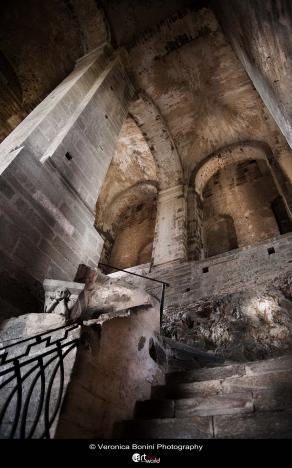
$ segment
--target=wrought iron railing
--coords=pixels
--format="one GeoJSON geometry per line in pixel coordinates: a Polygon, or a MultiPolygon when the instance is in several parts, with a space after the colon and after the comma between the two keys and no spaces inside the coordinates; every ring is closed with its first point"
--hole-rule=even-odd
{"type": "Polygon", "coordinates": [[[160,327],[161,329],[163,318],[163,314],[165,298],[165,289],[170,286],[170,284],[161,280],[160,280],[143,275],[129,271],[130,270],[122,269],[118,268],[111,265],[99,262],[99,265],[118,271],[124,272],[128,274],[148,280],[154,282],[159,283],[163,286],[161,287],[160,306],[160,327]]]}
{"type": "Polygon", "coordinates": [[[80,322],[48,330],[40,334],[7,344],[2,343],[0,350],[0,438],[6,438],[11,439],[15,438],[28,439],[32,438],[49,439],[62,403],[64,390],[73,364],[72,353],[79,343],[80,331],[80,322]]]}
{"type": "MultiPolygon", "coordinates": [[[[72,354],[80,341],[81,320],[64,326],[44,331],[36,335],[19,340],[10,339],[0,344],[0,438],[11,439],[17,438],[25,439],[37,438],[42,439],[50,439],[54,434],[58,414],[61,408],[65,389],[73,366],[74,358],[72,354]]],[[[161,284],[160,311],[160,325],[162,321],[165,294],[165,288],[170,285],[163,281],[111,266],[100,262],[100,265],[154,282],[161,284]]]]}

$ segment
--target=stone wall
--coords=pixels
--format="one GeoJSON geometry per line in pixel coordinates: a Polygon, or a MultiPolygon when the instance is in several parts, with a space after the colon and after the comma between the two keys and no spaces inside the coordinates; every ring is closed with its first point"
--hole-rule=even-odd
{"type": "MultiPolygon", "coordinates": [[[[289,148],[284,138],[254,87],[223,32],[213,11],[208,8],[201,8],[196,11],[187,10],[169,17],[137,39],[129,50],[130,61],[134,78],[137,85],[159,109],[181,161],[186,179],[193,168],[215,151],[235,143],[250,140],[267,143],[277,159],[289,148]]],[[[287,155],[285,159],[288,169],[290,165],[287,155]]],[[[168,166],[164,165],[164,171],[168,172],[168,166]]],[[[227,10],[230,2],[225,2],[227,10]]],[[[240,10],[245,9],[242,3],[240,10]]],[[[244,23],[248,28],[249,21],[244,23]]]]}
{"type": "Polygon", "coordinates": [[[122,124],[127,114],[127,108],[132,90],[119,56],[109,57],[107,48],[101,48],[88,55],[78,63],[73,73],[56,88],[5,140],[0,146],[1,256],[1,271],[17,279],[25,275],[31,293],[36,281],[42,282],[45,277],[72,281],[80,263],[96,266],[104,242],[94,227],[94,214],[96,200],[112,158],[122,124]]]}
{"type": "Polygon", "coordinates": [[[153,248],[153,261],[154,265],[157,265],[176,260],[186,258],[186,205],[184,191],[184,187],[181,185],[165,190],[159,192],[157,203],[157,216],[153,248]]]}
{"type": "Polygon", "coordinates": [[[122,269],[150,262],[152,258],[152,249],[154,233],[156,209],[155,204],[147,205],[146,203],[146,211],[144,208],[144,216],[141,212],[143,209],[140,204],[140,211],[130,217],[127,221],[126,225],[122,226],[116,237],[109,261],[109,264],[122,269]]]}
{"type": "Polygon", "coordinates": [[[128,316],[115,318],[106,322],[101,326],[84,327],[82,335],[82,345],[79,350],[74,373],[63,407],[56,436],[58,438],[107,438],[111,437],[115,422],[133,418],[136,400],[150,399],[151,384],[158,384],[163,382],[163,373],[156,362],[150,357],[149,351],[152,341],[157,342],[157,334],[159,330],[159,306],[129,310],[128,316]]]}
{"type": "MultiPolygon", "coordinates": [[[[254,245],[241,248],[201,261],[179,262],[150,268],[146,265],[131,271],[171,283],[166,290],[163,325],[163,331],[166,336],[203,350],[215,352],[228,359],[237,360],[261,359],[271,356],[283,354],[291,348],[292,325],[291,320],[292,301],[291,286],[292,269],[291,264],[291,246],[292,234],[288,233],[254,245]]],[[[122,273],[114,273],[109,276],[124,278],[134,283],[143,281],[146,288],[159,299],[162,288],[149,280],[144,280],[122,273]]]]}
{"type": "Polygon", "coordinates": [[[291,94],[291,83],[290,79],[292,63],[291,51],[289,46],[292,29],[292,19],[291,2],[287,0],[269,0],[265,1],[257,0],[248,0],[244,2],[237,0],[231,2],[220,1],[213,2],[216,12],[226,34],[243,66],[250,77],[256,89],[286,138],[291,148],[292,145],[291,132],[292,128],[291,124],[292,110],[291,100],[286,97],[291,94]]]}
{"type": "Polygon", "coordinates": [[[261,240],[272,238],[279,234],[279,229],[271,205],[279,194],[265,161],[248,160],[236,165],[231,165],[217,172],[208,182],[204,190],[204,203],[203,207],[204,217],[204,236],[206,256],[210,256],[239,247],[250,245],[261,240]],[[228,227],[228,219],[233,227],[234,232],[228,232],[223,228],[228,227]],[[229,245],[224,245],[229,240],[229,245]]]}
{"type": "Polygon", "coordinates": [[[54,0],[50,2],[38,2],[34,0],[28,0],[24,3],[20,0],[14,0],[13,3],[7,2],[2,5],[0,24],[1,31],[0,46],[0,65],[1,69],[0,84],[0,142],[4,139],[73,69],[75,61],[80,57],[109,40],[107,24],[102,10],[95,0],[54,0]]]}

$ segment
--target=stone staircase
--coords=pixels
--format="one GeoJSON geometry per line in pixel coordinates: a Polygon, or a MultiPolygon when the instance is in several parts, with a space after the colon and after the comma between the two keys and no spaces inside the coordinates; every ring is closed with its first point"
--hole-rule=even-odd
{"type": "Polygon", "coordinates": [[[183,362],[182,369],[166,374],[165,385],[152,387],[152,395],[150,400],[136,402],[135,419],[119,423],[116,427],[115,436],[124,439],[130,438],[141,439],[185,439],[232,438],[236,439],[277,438],[292,438],[292,355],[287,355],[282,357],[260,361],[256,361],[245,363],[212,363],[205,367],[185,370],[187,363],[183,362]]]}

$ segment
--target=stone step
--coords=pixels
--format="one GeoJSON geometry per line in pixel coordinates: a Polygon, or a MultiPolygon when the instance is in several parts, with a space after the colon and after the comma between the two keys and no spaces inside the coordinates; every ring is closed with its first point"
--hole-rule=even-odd
{"type": "Polygon", "coordinates": [[[114,434],[115,438],[156,439],[206,439],[210,438],[227,439],[292,439],[292,410],[287,412],[279,411],[274,411],[242,414],[230,415],[219,415],[212,417],[192,416],[188,418],[156,419],[123,421],[116,426],[114,434]]]}
{"type": "Polygon", "coordinates": [[[286,439],[284,438],[292,439],[292,410],[287,411],[278,411],[256,412],[252,414],[235,415],[231,416],[214,416],[213,420],[214,426],[214,434],[215,438],[251,439],[286,439]]]}
{"type": "Polygon", "coordinates": [[[172,372],[178,370],[185,370],[197,368],[206,366],[211,367],[225,364],[224,363],[224,359],[217,356],[211,353],[204,352],[194,347],[185,344],[180,342],[177,342],[168,338],[164,337],[163,339],[165,347],[167,348],[169,357],[169,367],[168,372],[172,372]]]}
{"type": "Polygon", "coordinates": [[[138,402],[136,405],[135,418],[141,419],[174,418],[186,418],[194,416],[209,416],[221,414],[236,414],[250,412],[254,411],[253,401],[251,392],[244,392],[246,393],[241,393],[203,397],[175,400],[168,399],[162,400],[149,400],[138,402]]]}
{"type": "Polygon", "coordinates": [[[202,416],[225,415],[247,413],[253,412],[254,408],[252,396],[252,392],[244,392],[242,393],[217,395],[213,396],[184,399],[176,400],[174,405],[175,415],[176,418],[185,418],[195,416],[202,416]]]}
{"type": "Polygon", "coordinates": [[[250,362],[245,364],[246,374],[251,375],[270,372],[277,372],[283,370],[292,370],[292,355],[282,356],[277,358],[259,361],[250,362]]]}
{"type": "Polygon", "coordinates": [[[256,411],[266,411],[277,410],[292,409],[292,387],[287,386],[279,387],[270,389],[263,389],[252,391],[254,407],[256,411]]]}
{"type": "Polygon", "coordinates": [[[116,426],[114,432],[115,438],[154,439],[208,439],[213,437],[213,432],[212,417],[199,417],[195,417],[174,419],[156,419],[123,421],[116,426]]]}
{"type": "MultiPolygon", "coordinates": [[[[275,371],[250,375],[245,375],[239,376],[235,375],[221,379],[200,380],[187,383],[168,383],[165,385],[152,387],[152,398],[157,399],[169,398],[171,399],[188,398],[200,396],[207,396],[219,394],[234,393],[245,391],[269,390],[279,393],[284,389],[292,391],[292,372],[289,370],[282,370],[277,372],[275,371]]],[[[217,375],[217,370],[223,368],[214,368],[214,372],[213,376],[217,375]]],[[[228,375],[228,368],[225,373],[228,375]]],[[[232,374],[233,369],[229,370],[232,374]]],[[[195,371],[200,373],[200,370],[195,371]]]]}
{"type": "Polygon", "coordinates": [[[290,389],[292,392],[292,374],[291,370],[282,370],[278,371],[275,371],[250,375],[244,375],[240,377],[229,377],[225,378],[222,382],[222,393],[232,393],[245,390],[249,390],[253,391],[260,390],[270,390],[279,393],[283,389],[290,389]]]}
{"type": "Polygon", "coordinates": [[[183,384],[171,385],[163,385],[153,386],[152,389],[151,398],[156,399],[175,399],[188,398],[200,396],[204,397],[217,394],[222,393],[222,384],[221,380],[208,380],[210,381],[195,382],[183,384]]]}
{"type": "Polygon", "coordinates": [[[237,364],[233,365],[230,365],[218,367],[195,369],[187,372],[182,372],[168,373],[166,376],[166,384],[185,383],[212,380],[223,379],[227,377],[241,376],[245,374],[245,366],[242,364],[237,364]]]}

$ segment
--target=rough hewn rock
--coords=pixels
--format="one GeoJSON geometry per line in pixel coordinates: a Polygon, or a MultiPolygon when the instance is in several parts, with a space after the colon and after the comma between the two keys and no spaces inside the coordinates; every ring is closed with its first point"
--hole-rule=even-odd
{"type": "Polygon", "coordinates": [[[292,279],[289,274],[269,284],[261,291],[251,289],[241,292],[206,298],[179,308],[171,306],[167,308],[167,312],[164,317],[164,333],[168,336],[188,344],[193,345],[203,350],[210,350],[229,359],[240,361],[265,358],[279,355],[292,348],[292,310],[291,287],[292,279]]]}

